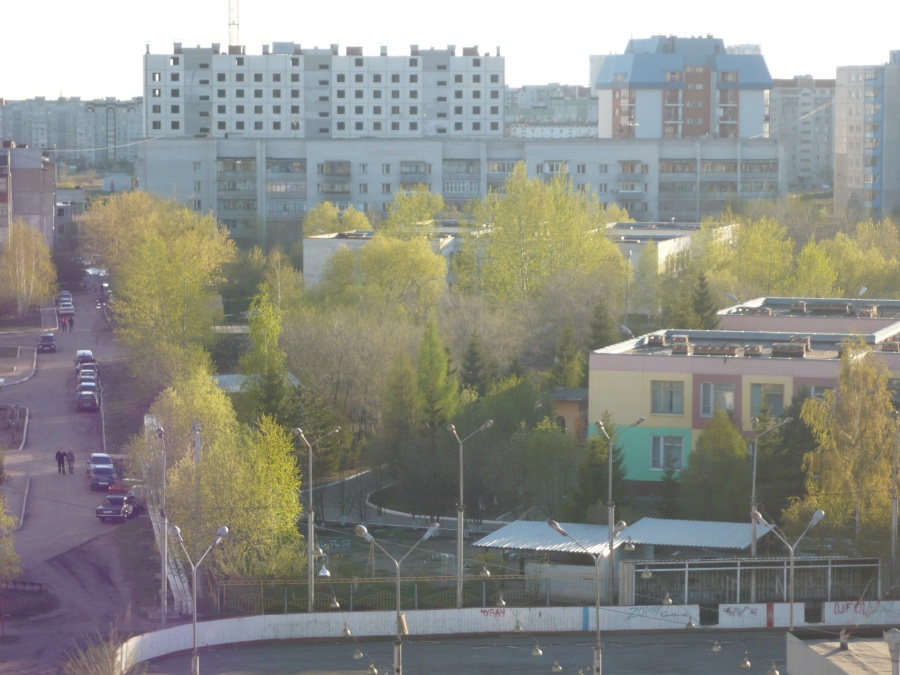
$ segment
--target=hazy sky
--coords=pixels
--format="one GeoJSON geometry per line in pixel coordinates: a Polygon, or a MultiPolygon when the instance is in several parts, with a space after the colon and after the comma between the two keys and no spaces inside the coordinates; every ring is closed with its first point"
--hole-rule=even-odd
{"type": "MultiPolygon", "coordinates": [[[[378,54],[381,44],[393,55],[408,54],[411,43],[423,48],[478,46],[482,53],[500,51],[506,58],[507,85],[558,83],[587,85],[590,54],[622,53],[629,38],[663,34],[682,36],[714,34],[728,45],[759,44],[774,78],[787,78],[800,73],[830,79],[838,65],[865,65],[886,63],[891,49],[900,49],[895,1],[871,0],[864,5],[866,20],[849,7],[805,0],[764,0],[737,2],[718,0],[618,0],[560,0],[545,2],[530,0],[240,0],[240,39],[248,54],[261,54],[261,45],[279,41],[293,41],[307,47],[362,46],[366,55],[378,54]]],[[[148,43],[153,53],[170,53],[175,40],[187,46],[210,46],[211,42],[228,43],[228,0],[0,0],[0,99],[67,96],[128,98],[142,94],[142,56],[148,43]]]]}

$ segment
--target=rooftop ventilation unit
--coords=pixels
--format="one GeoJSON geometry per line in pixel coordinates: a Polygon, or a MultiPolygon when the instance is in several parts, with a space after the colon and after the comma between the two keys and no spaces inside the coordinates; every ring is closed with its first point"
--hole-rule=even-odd
{"type": "Polygon", "coordinates": [[[881,343],[881,351],[886,352],[900,352],[900,343],[891,341],[881,343]]]}
{"type": "Polygon", "coordinates": [[[690,355],[693,350],[693,346],[689,343],[673,343],[672,348],[672,355],[690,355]]]}
{"type": "Polygon", "coordinates": [[[789,339],[791,344],[800,344],[804,345],[806,351],[811,351],[811,336],[793,336],[789,339]]]}
{"type": "Polygon", "coordinates": [[[757,357],[762,355],[762,347],[759,345],[749,345],[744,348],[744,356],[751,357],[757,357]]]}
{"type": "Polygon", "coordinates": [[[666,339],[665,335],[659,334],[652,334],[647,337],[647,346],[666,346],[666,339]]]}
{"type": "Polygon", "coordinates": [[[727,356],[737,356],[739,348],[738,345],[699,345],[694,347],[693,351],[694,355],[727,356]]]}
{"type": "Polygon", "coordinates": [[[806,353],[806,346],[802,343],[788,342],[790,343],[772,343],[771,354],[773,357],[804,358],[806,353]]]}
{"type": "Polygon", "coordinates": [[[797,301],[791,304],[790,311],[792,314],[799,313],[805,314],[807,311],[807,305],[806,301],[797,301]]]}

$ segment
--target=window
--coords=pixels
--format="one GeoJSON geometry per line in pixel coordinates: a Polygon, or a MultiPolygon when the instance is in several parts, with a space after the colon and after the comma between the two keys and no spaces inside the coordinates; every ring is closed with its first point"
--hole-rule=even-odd
{"type": "Polygon", "coordinates": [[[498,131],[499,129],[499,123],[497,122],[492,122],[491,121],[490,126],[491,131],[498,131]]]}
{"type": "Polygon", "coordinates": [[[364,114],[364,107],[362,106],[355,106],[354,109],[354,114],[359,115],[360,115],[364,114]]]}
{"type": "Polygon", "coordinates": [[[354,94],[355,98],[359,99],[364,97],[364,93],[363,90],[355,90],[354,94]]]}
{"type": "Polygon", "coordinates": [[[700,415],[703,417],[711,417],[714,413],[716,406],[718,406],[729,412],[734,410],[734,385],[730,383],[723,383],[701,382],[701,408],[700,415]]]}
{"type": "Polygon", "coordinates": [[[461,122],[455,122],[454,125],[454,130],[457,131],[462,131],[463,127],[463,123],[461,122]]]}
{"type": "Polygon", "coordinates": [[[338,90],[337,93],[337,98],[340,99],[344,99],[346,95],[346,94],[345,90],[338,90]]]}
{"type": "Polygon", "coordinates": [[[382,129],[382,123],[379,121],[375,121],[377,122],[373,122],[373,131],[381,131],[382,129]]]}
{"type": "Polygon", "coordinates": [[[273,125],[272,129],[276,131],[281,130],[281,122],[279,121],[275,121],[274,123],[273,121],[273,125]]]}
{"type": "Polygon", "coordinates": [[[298,89],[292,89],[291,92],[291,98],[299,98],[300,94],[298,89]]]}
{"type": "Polygon", "coordinates": [[[364,129],[364,123],[362,122],[355,122],[355,123],[354,127],[356,131],[363,131],[364,129]]]}
{"type": "Polygon", "coordinates": [[[263,90],[259,89],[255,89],[254,92],[254,97],[257,98],[262,98],[263,94],[263,90]]]}
{"type": "Polygon", "coordinates": [[[586,172],[586,165],[584,164],[577,164],[576,167],[576,173],[579,174],[585,174],[586,172]]]}
{"type": "Polygon", "coordinates": [[[225,73],[218,73],[217,76],[217,81],[219,82],[223,82],[227,79],[225,73]]]}
{"type": "Polygon", "coordinates": [[[156,88],[152,90],[152,97],[157,98],[161,96],[161,90],[158,88],[156,88]]]}
{"type": "Polygon", "coordinates": [[[368,164],[366,163],[360,163],[358,166],[358,173],[362,175],[366,175],[368,171],[368,164]]]}
{"type": "Polygon", "coordinates": [[[462,90],[455,90],[454,93],[454,98],[459,99],[463,98],[463,94],[462,90]]]}
{"type": "Polygon", "coordinates": [[[490,82],[493,83],[499,83],[499,75],[497,74],[491,74],[490,78],[490,82]]]}
{"type": "Polygon", "coordinates": [[[374,74],[373,77],[373,82],[376,83],[381,83],[382,81],[382,75],[380,74],[374,74]]]}
{"type": "Polygon", "coordinates": [[[475,131],[480,131],[481,129],[481,123],[479,122],[473,122],[472,125],[472,130],[475,131]]]}
{"type": "Polygon", "coordinates": [[[364,81],[364,76],[361,74],[356,74],[353,80],[357,83],[363,83],[364,81]]]}
{"type": "Polygon", "coordinates": [[[359,194],[368,194],[368,184],[366,183],[361,183],[358,190],[359,194]]]}
{"type": "Polygon", "coordinates": [[[389,183],[383,183],[382,186],[382,193],[385,194],[391,194],[392,190],[391,189],[391,184],[389,183]]]}
{"type": "Polygon", "coordinates": [[[391,109],[391,115],[399,115],[400,113],[400,106],[392,106],[391,109]]]}
{"type": "Polygon", "coordinates": [[[391,77],[391,82],[394,83],[398,83],[400,82],[400,78],[399,74],[392,74],[391,77]]]}
{"type": "Polygon", "coordinates": [[[413,115],[417,115],[418,113],[418,106],[410,106],[409,110],[409,114],[413,115]]]}
{"type": "Polygon", "coordinates": [[[171,108],[171,113],[175,114],[179,114],[180,112],[180,106],[178,105],[172,105],[171,108]]]}
{"type": "Polygon", "coordinates": [[[338,121],[337,123],[336,130],[341,131],[345,130],[345,122],[341,121],[338,121]]]}
{"type": "Polygon", "coordinates": [[[236,129],[239,130],[244,130],[244,123],[243,121],[239,121],[237,122],[236,123],[236,129]]]}
{"type": "Polygon", "coordinates": [[[411,74],[409,77],[409,82],[412,83],[417,83],[418,81],[418,75],[416,74],[411,74]]]}
{"type": "Polygon", "coordinates": [[[221,130],[225,130],[226,128],[226,124],[224,121],[221,121],[217,122],[217,129],[221,130]]]}
{"type": "Polygon", "coordinates": [[[391,125],[391,131],[399,131],[400,129],[400,123],[398,122],[392,122],[391,125]]]}
{"type": "Polygon", "coordinates": [[[300,79],[300,77],[299,73],[292,73],[291,76],[291,82],[294,82],[299,83],[300,79]]]}
{"type": "Polygon", "coordinates": [[[242,73],[237,73],[235,76],[235,80],[238,82],[243,82],[244,80],[244,74],[242,73]]]}
{"type": "Polygon", "coordinates": [[[243,89],[239,89],[237,90],[236,91],[236,97],[239,98],[244,98],[244,91],[243,89]]]}
{"type": "Polygon", "coordinates": [[[683,414],[683,394],[684,384],[680,381],[651,381],[651,410],[653,414],[683,414]]]}
{"type": "Polygon", "coordinates": [[[458,74],[454,76],[454,82],[459,83],[463,82],[463,76],[460,74],[458,74]]]}
{"type": "Polygon", "coordinates": [[[458,115],[462,115],[463,113],[463,107],[461,106],[455,106],[454,109],[454,114],[458,115]]]}
{"type": "Polygon", "coordinates": [[[226,90],[224,89],[218,89],[217,92],[217,96],[218,98],[222,98],[226,97],[226,90]]]}
{"type": "Polygon", "coordinates": [[[652,436],[651,464],[651,469],[663,471],[670,467],[675,470],[681,470],[683,467],[683,438],[678,436],[652,436]]]}
{"type": "Polygon", "coordinates": [[[391,164],[389,163],[383,163],[382,166],[382,174],[390,174],[391,172],[391,164]]]}
{"type": "Polygon", "coordinates": [[[176,130],[180,129],[180,122],[178,121],[172,121],[171,124],[171,129],[176,130]]]}
{"type": "Polygon", "coordinates": [[[278,89],[274,89],[272,92],[273,97],[276,98],[281,98],[282,90],[278,89]]]}
{"type": "Polygon", "coordinates": [[[245,108],[243,105],[240,105],[236,106],[236,113],[239,114],[244,114],[245,110],[245,108]]]}
{"type": "Polygon", "coordinates": [[[409,125],[409,130],[412,131],[417,131],[418,129],[418,123],[416,122],[410,122],[409,125]]]}
{"type": "Polygon", "coordinates": [[[801,396],[810,398],[823,399],[826,391],[832,391],[835,389],[831,386],[815,385],[804,385],[800,387],[799,392],[801,396]]]}
{"type": "Polygon", "coordinates": [[[337,74],[336,77],[336,81],[340,83],[344,83],[346,79],[344,74],[337,74]]]}
{"type": "Polygon", "coordinates": [[[161,122],[159,121],[153,121],[152,124],[152,129],[157,130],[161,129],[161,122]]]}
{"type": "Polygon", "coordinates": [[[261,82],[263,81],[263,77],[262,73],[254,73],[254,81],[257,82],[261,82]]]}
{"type": "MultiPolygon", "coordinates": [[[[291,111],[290,111],[292,115],[296,115],[299,114],[299,106],[295,105],[291,107],[291,111]]],[[[339,112],[344,112],[340,109],[339,107],[339,112]]]]}
{"type": "Polygon", "coordinates": [[[751,384],[751,404],[750,411],[752,416],[758,416],[765,404],[770,415],[776,417],[781,417],[784,410],[784,386],[779,384],[751,384]]]}
{"type": "Polygon", "coordinates": [[[472,77],[472,82],[475,83],[480,83],[481,81],[481,75],[479,74],[474,74],[472,77]]]}
{"type": "Polygon", "coordinates": [[[152,75],[151,79],[153,82],[157,82],[161,81],[161,74],[158,72],[154,72],[152,75]]]}
{"type": "Polygon", "coordinates": [[[263,122],[261,121],[255,121],[254,124],[254,130],[262,130],[263,128],[263,122]]]}
{"type": "Polygon", "coordinates": [[[254,114],[262,114],[263,112],[263,106],[259,105],[255,106],[254,107],[254,114]]]}
{"type": "Polygon", "coordinates": [[[475,115],[480,115],[481,113],[481,107],[479,106],[473,106],[472,110],[472,114],[475,115]]]}
{"type": "Polygon", "coordinates": [[[376,90],[374,91],[373,92],[373,98],[377,99],[381,99],[382,97],[382,90],[376,90]]]}
{"type": "Polygon", "coordinates": [[[392,90],[391,93],[391,97],[394,99],[398,99],[400,96],[400,94],[399,90],[392,90]]]}
{"type": "MultiPolygon", "coordinates": [[[[152,108],[152,113],[157,114],[161,114],[161,105],[153,105],[152,108]]],[[[219,112],[225,112],[223,111],[225,110],[221,111],[219,112]]],[[[219,107],[223,107],[225,106],[221,106],[219,107]]]]}
{"type": "Polygon", "coordinates": [[[217,113],[220,114],[225,114],[226,112],[226,106],[224,105],[218,105],[217,108],[217,113]]]}
{"type": "Polygon", "coordinates": [[[281,114],[281,107],[280,105],[277,105],[273,106],[273,114],[281,114]]]}
{"type": "Polygon", "coordinates": [[[499,90],[491,90],[490,94],[490,98],[493,99],[498,99],[499,97],[499,90]]]}

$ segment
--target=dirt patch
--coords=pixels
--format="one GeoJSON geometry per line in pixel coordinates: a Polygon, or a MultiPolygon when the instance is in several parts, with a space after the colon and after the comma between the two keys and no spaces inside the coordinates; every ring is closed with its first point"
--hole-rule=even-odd
{"type": "MultiPolygon", "coordinates": [[[[85,644],[87,638],[97,633],[106,634],[112,624],[118,624],[123,635],[152,630],[152,623],[131,611],[133,592],[129,572],[123,568],[115,529],[40,565],[39,576],[46,585],[54,589],[58,607],[53,611],[29,618],[13,616],[7,620],[7,635],[18,638],[4,644],[0,673],[15,673],[25,675],[46,675],[59,672],[66,651],[85,644]]],[[[149,520],[144,517],[131,522],[136,529],[142,526],[149,530],[149,520]]]]}
{"type": "Polygon", "coordinates": [[[101,362],[101,377],[103,389],[103,401],[107,452],[119,453],[132,436],[141,433],[144,419],[144,415],[159,392],[135,382],[130,373],[128,360],[123,359],[101,362]]]}

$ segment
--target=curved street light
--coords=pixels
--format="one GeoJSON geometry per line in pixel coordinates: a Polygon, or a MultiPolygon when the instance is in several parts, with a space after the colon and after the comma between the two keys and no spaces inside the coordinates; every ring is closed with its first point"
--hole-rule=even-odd
{"type": "Polygon", "coordinates": [[[339,426],[315,440],[311,445],[301,428],[294,428],[293,433],[301,439],[307,447],[309,460],[307,481],[308,487],[308,528],[307,537],[308,559],[308,612],[313,613],[315,609],[314,601],[315,593],[315,549],[315,514],[313,502],[313,448],[324,439],[341,431],[339,426]]]}
{"type": "Polygon", "coordinates": [[[461,609],[463,604],[463,558],[464,514],[465,510],[464,501],[464,442],[478,433],[490,428],[493,424],[493,420],[488,419],[466,437],[461,440],[454,425],[449,423],[447,430],[452,434],[459,444],[459,498],[457,506],[457,570],[456,588],[457,594],[457,608],[461,609]]]}
{"type": "Polygon", "coordinates": [[[402,635],[408,635],[408,630],[405,619],[401,610],[401,587],[400,566],[405,559],[416,549],[419,544],[433,536],[439,529],[438,523],[432,523],[418,541],[397,561],[368,531],[364,525],[358,524],[355,528],[355,533],[380,549],[394,564],[395,569],[396,599],[396,640],[394,644],[394,674],[398,675],[402,674],[402,635]]]}
{"type": "Polygon", "coordinates": [[[795,549],[808,531],[825,517],[825,513],[822,509],[818,509],[813,514],[809,522],[804,530],[792,546],[774,524],[769,525],[758,511],[755,510],[751,512],[751,518],[758,523],[769,526],[771,531],[787,546],[790,556],[789,587],[789,631],[793,633],[794,625],[794,599],[795,557],[795,549]]]}
{"type": "MultiPolygon", "coordinates": [[[[600,609],[601,603],[601,564],[602,552],[594,552],[588,547],[565,530],[557,521],[550,519],[546,523],[558,533],[574,542],[589,555],[594,558],[595,568],[595,612],[596,634],[594,650],[593,674],[598,675],[602,672],[602,655],[600,609]]],[[[627,525],[621,521],[615,525],[614,535],[623,530],[627,525]]],[[[612,547],[608,551],[608,555],[612,558],[612,547]]]]}
{"type": "Polygon", "coordinates": [[[193,647],[191,663],[191,675],[199,675],[199,661],[197,627],[197,570],[211,550],[216,546],[228,535],[229,531],[228,527],[223,525],[218,528],[215,539],[195,563],[193,562],[184,545],[180,528],[174,525],[170,527],[173,536],[180,545],[191,568],[192,576],[193,631],[193,647]]]}

